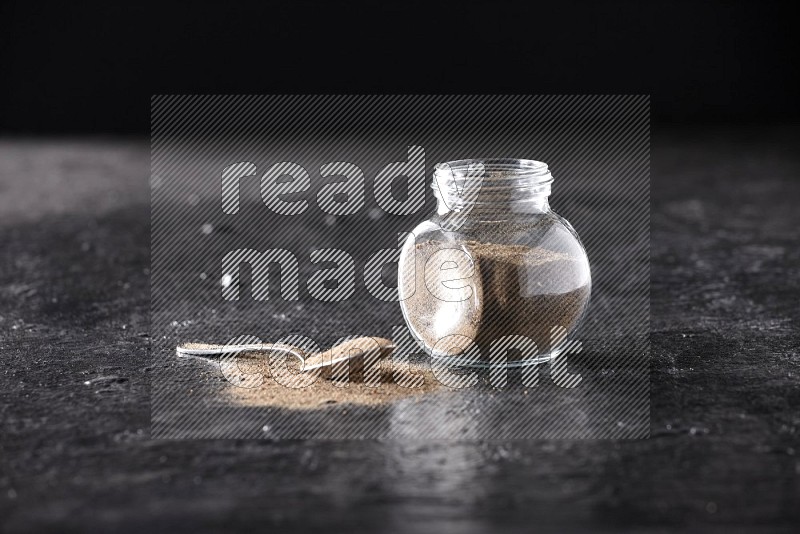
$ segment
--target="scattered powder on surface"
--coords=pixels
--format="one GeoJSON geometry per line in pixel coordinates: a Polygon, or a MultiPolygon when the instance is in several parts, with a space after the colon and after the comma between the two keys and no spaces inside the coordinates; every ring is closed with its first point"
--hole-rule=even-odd
{"type": "MultiPolygon", "coordinates": [[[[237,353],[234,361],[230,359],[227,385],[223,393],[226,399],[238,405],[304,410],[339,408],[346,405],[363,405],[372,406],[389,404],[403,399],[440,392],[453,391],[437,381],[428,364],[398,361],[395,365],[399,368],[392,371],[392,360],[388,358],[392,349],[383,349],[367,369],[375,371],[364,373],[363,357],[338,363],[315,372],[297,374],[300,362],[291,356],[283,359],[291,373],[281,373],[282,365],[273,365],[278,380],[271,375],[270,359],[276,356],[266,351],[250,351],[237,353]],[[256,382],[245,382],[249,387],[239,387],[232,384],[237,382],[237,373],[230,373],[231,368],[242,376],[262,378],[256,382]],[[345,379],[347,366],[351,365],[349,379],[345,379]],[[405,387],[401,384],[418,386],[405,387]]],[[[342,349],[340,345],[324,353],[305,356],[307,364],[314,364],[325,354],[335,357],[342,349]]],[[[190,349],[216,349],[222,346],[197,343],[188,343],[181,346],[190,349]]]]}

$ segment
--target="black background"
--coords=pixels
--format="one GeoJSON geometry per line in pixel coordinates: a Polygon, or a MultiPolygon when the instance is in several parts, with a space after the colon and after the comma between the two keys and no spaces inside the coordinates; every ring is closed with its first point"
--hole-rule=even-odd
{"type": "Polygon", "coordinates": [[[184,4],[157,2],[73,2],[7,1],[0,10],[0,63],[3,67],[0,130],[9,133],[149,133],[149,96],[170,93],[332,93],[553,94],[578,93],[651,94],[655,123],[792,121],[798,119],[796,67],[791,3],[726,1],[680,1],[664,2],[564,0],[546,3],[405,1],[401,2],[195,2],[184,4]]]}

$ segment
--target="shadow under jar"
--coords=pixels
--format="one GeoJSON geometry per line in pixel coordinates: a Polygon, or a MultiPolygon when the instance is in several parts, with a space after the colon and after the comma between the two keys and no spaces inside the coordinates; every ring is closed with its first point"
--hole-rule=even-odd
{"type": "Polygon", "coordinates": [[[552,358],[560,345],[552,340],[569,339],[581,322],[589,302],[591,287],[590,268],[585,250],[572,226],[549,208],[548,199],[553,179],[545,163],[529,160],[504,159],[454,161],[436,165],[432,185],[438,202],[436,214],[416,227],[408,237],[401,251],[398,273],[398,289],[404,318],[413,335],[427,353],[444,363],[472,367],[486,367],[491,363],[518,366],[542,363],[552,358]]]}

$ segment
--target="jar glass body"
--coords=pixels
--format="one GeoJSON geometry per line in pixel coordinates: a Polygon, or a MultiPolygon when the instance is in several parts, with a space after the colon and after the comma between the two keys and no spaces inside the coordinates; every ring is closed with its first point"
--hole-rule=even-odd
{"type": "Polygon", "coordinates": [[[401,251],[398,273],[398,287],[402,312],[411,333],[424,350],[434,358],[460,365],[482,367],[501,363],[512,366],[542,363],[553,357],[560,340],[569,339],[578,327],[588,306],[591,289],[590,267],[584,247],[571,225],[550,209],[548,199],[552,178],[544,163],[527,160],[464,160],[437,165],[433,185],[438,202],[437,213],[417,226],[407,238],[401,251]]]}

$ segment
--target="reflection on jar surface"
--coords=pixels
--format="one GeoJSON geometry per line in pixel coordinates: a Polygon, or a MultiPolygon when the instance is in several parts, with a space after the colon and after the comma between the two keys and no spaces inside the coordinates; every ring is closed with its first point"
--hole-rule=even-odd
{"type": "Polygon", "coordinates": [[[591,288],[590,268],[585,250],[572,226],[549,208],[548,198],[553,180],[546,164],[529,160],[492,159],[457,161],[436,165],[432,186],[438,202],[436,214],[416,227],[401,249],[398,284],[401,306],[406,323],[425,351],[437,358],[471,366],[485,366],[491,361],[508,361],[509,365],[534,364],[549,360],[554,354],[551,333],[554,327],[563,327],[569,340],[581,322],[588,305],[591,288]]]}

